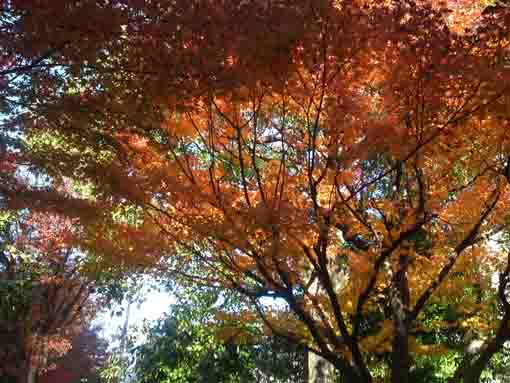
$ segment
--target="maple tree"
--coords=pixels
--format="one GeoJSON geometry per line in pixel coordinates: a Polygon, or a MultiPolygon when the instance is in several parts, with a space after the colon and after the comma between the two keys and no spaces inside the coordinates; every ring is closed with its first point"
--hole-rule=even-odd
{"type": "Polygon", "coordinates": [[[100,382],[99,373],[99,369],[104,365],[107,352],[105,340],[100,337],[98,328],[84,328],[72,338],[70,351],[65,355],[54,362],[55,367],[50,369],[40,376],[38,380],[41,383],[50,383],[54,382],[63,383],[70,383],[80,381],[85,381],[89,383],[96,382],[100,382]]]}
{"type": "MultiPolygon", "coordinates": [[[[410,382],[411,367],[427,354],[452,354],[458,357],[449,382],[478,382],[489,361],[510,337],[510,305],[506,294],[510,273],[507,244],[510,162],[508,38],[510,14],[506,6],[483,14],[480,6],[450,15],[444,5],[426,1],[183,1],[118,1],[100,2],[8,2],[14,40],[1,39],[20,63],[2,71],[24,112],[10,105],[11,123],[23,131],[23,158],[52,179],[42,190],[26,185],[1,189],[10,205],[50,209],[73,215],[86,234],[79,245],[90,252],[100,252],[114,264],[164,268],[199,282],[234,289],[252,300],[253,312],[239,313],[240,320],[252,320],[255,313],[273,333],[302,344],[330,362],[351,382],[375,382],[374,366],[380,366],[393,382],[410,382]],[[293,315],[284,314],[263,303],[266,298],[284,299],[293,315]],[[98,27],[90,30],[90,21],[75,17],[79,11],[98,19],[98,27]],[[26,88],[10,78],[22,72],[26,88]],[[473,353],[472,340],[482,343],[473,353]]],[[[450,2],[462,11],[468,2],[450,2]]]]}
{"type": "Polygon", "coordinates": [[[72,242],[73,236],[71,224],[55,217],[33,213],[30,217],[19,218],[9,217],[3,228],[0,279],[0,288],[2,289],[0,327],[1,340],[0,353],[1,368],[0,377],[11,377],[20,382],[34,382],[37,376],[51,367],[53,360],[66,354],[71,347],[71,341],[94,311],[90,296],[92,292],[92,281],[80,273],[80,256],[73,251],[72,242]]]}

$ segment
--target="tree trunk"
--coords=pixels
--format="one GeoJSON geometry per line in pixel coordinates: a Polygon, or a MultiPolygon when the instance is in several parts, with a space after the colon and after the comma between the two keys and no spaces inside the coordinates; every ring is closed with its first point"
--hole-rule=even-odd
{"type": "Polygon", "coordinates": [[[323,358],[309,351],[307,357],[308,371],[308,383],[334,383],[335,379],[335,369],[333,365],[329,362],[323,358]]]}
{"type": "Polygon", "coordinates": [[[391,383],[410,383],[410,378],[409,374],[410,368],[409,339],[408,328],[406,321],[406,313],[405,308],[409,307],[410,297],[408,283],[406,273],[409,261],[408,254],[403,246],[401,246],[401,254],[399,258],[399,268],[393,277],[390,295],[393,320],[393,334],[392,351],[391,374],[391,383]]]}
{"type": "Polygon", "coordinates": [[[37,368],[34,366],[30,366],[27,372],[27,376],[26,383],[36,383],[37,381],[37,368]]]}
{"type": "Polygon", "coordinates": [[[25,367],[23,372],[22,370],[18,376],[17,374],[17,382],[20,383],[37,383],[37,377],[38,369],[30,363],[27,363],[26,367],[25,367]]]}

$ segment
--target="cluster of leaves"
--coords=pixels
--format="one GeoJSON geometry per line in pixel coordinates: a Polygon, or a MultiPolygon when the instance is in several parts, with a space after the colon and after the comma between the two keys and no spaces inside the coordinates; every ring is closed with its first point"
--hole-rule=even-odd
{"type": "Polygon", "coordinates": [[[90,292],[85,280],[78,279],[74,271],[75,266],[70,249],[65,248],[66,236],[64,224],[60,233],[53,232],[54,226],[48,225],[35,227],[37,216],[32,220],[22,217],[17,218],[11,214],[10,219],[6,220],[2,228],[2,257],[1,281],[2,291],[1,308],[2,316],[0,323],[2,338],[1,354],[2,358],[2,376],[18,376],[21,380],[27,376],[43,370],[51,364],[51,359],[66,353],[70,346],[69,337],[83,318],[87,316],[87,303],[90,292]]]}
{"type": "Polygon", "coordinates": [[[106,342],[99,334],[101,328],[95,327],[84,328],[71,339],[71,349],[63,356],[53,361],[51,368],[44,372],[37,380],[40,383],[51,383],[55,382],[64,383],[73,383],[77,382],[88,383],[100,383],[99,369],[106,363],[107,351],[107,346],[106,342]]]}
{"type": "Polygon", "coordinates": [[[92,373],[102,362],[93,358],[104,353],[104,348],[94,332],[86,329],[97,310],[97,304],[108,302],[108,297],[95,294],[95,287],[100,286],[107,288],[107,284],[86,271],[87,262],[76,246],[76,232],[71,221],[59,216],[35,213],[26,211],[4,212],[1,229],[0,260],[0,377],[1,381],[34,382],[39,374],[43,380],[53,375],[72,380],[92,373]]]}
{"type": "Polygon", "coordinates": [[[225,310],[239,310],[242,306],[238,298],[221,294],[216,290],[201,288],[192,288],[179,291],[177,302],[171,306],[169,315],[144,329],[145,342],[135,349],[135,362],[134,369],[135,381],[142,383],[153,382],[176,382],[203,383],[212,381],[230,383],[273,382],[288,382],[303,381],[305,370],[305,354],[303,349],[268,335],[257,333],[256,324],[246,323],[243,328],[226,320],[218,319],[225,310]]]}

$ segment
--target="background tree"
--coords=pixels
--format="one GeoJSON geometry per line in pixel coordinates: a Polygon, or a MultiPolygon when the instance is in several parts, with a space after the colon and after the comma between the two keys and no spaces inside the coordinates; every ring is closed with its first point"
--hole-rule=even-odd
{"type": "Polygon", "coordinates": [[[105,363],[107,354],[106,347],[106,341],[100,337],[98,328],[84,328],[71,339],[71,345],[70,349],[64,356],[53,361],[52,366],[38,378],[38,383],[51,383],[55,382],[62,383],[72,383],[77,382],[98,383],[101,381],[99,375],[99,370],[105,363]]]}
{"type": "Polygon", "coordinates": [[[20,382],[35,382],[38,375],[51,366],[54,361],[68,352],[72,345],[72,341],[82,330],[94,313],[93,280],[81,272],[83,258],[73,245],[75,238],[72,223],[58,217],[38,214],[27,214],[23,212],[6,220],[3,229],[2,248],[3,268],[1,272],[1,286],[4,291],[0,306],[2,314],[0,325],[2,337],[0,352],[2,359],[2,367],[1,376],[15,378],[20,382]]]}
{"type": "Polygon", "coordinates": [[[303,349],[264,333],[256,323],[248,323],[241,329],[236,321],[232,322],[232,313],[239,312],[243,305],[240,300],[230,293],[222,294],[216,290],[195,287],[184,289],[180,287],[177,302],[170,307],[170,314],[154,323],[150,324],[143,329],[145,341],[135,349],[134,375],[136,381],[141,383],[158,381],[179,382],[289,382],[303,382],[306,374],[305,354],[303,349]]]}

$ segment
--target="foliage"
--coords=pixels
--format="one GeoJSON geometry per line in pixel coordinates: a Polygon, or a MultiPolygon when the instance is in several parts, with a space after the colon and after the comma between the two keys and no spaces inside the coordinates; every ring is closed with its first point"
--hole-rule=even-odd
{"type": "Polygon", "coordinates": [[[107,353],[105,340],[100,337],[99,332],[100,328],[85,328],[72,338],[71,343],[71,350],[64,356],[54,361],[50,369],[39,377],[38,382],[43,383],[50,383],[54,382],[63,383],[73,383],[77,382],[88,383],[99,383],[100,379],[98,373],[99,369],[104,365],[107,353]]]}
{"type": "Polygon", "coordinates": [[[509,219],[510,141],[508,46],[510,10],[501,5],[484,12],[478,2],[324,0],[240,1],[178,0],[156,1],[13,1],[3,3],[1,46],[6,49],[0,65],[2,101],[6,106],[6,129],[23,143],[3,153],[0,163],[6,170],[0,190],[6,205],[67,214],[80,229],[79,244],[100,267],[164,270],[196,282],[239,292],[249,301],[249,309],[228,314],[242,326],[258,318],[268,331],[308,348],[331,362],[347,381],[368,383],[380,379],[406,383],[424,373],[432,357],[450,366],[440,371],[452,382],[476,383],[510,336],[510,305],[507,298],[510,269],[508,251],[504,248],[509,219]],[[15,175],[21,163],[49,178],[43,189],[15,175]],[[264,302],[267,298],[285,300],[285,309],[275,310],[264,302]]]}
{"type": "Polygon", "coordinates": [[[170,308],[171,313],[153,324],[147,325],[144,329],[145,341],[135,349],[135,381],[142,383],[158,381],[173,382],[223,382],[227,383],[242,382],[289,382],[302,381],[304,372],[304,350],[296,348],[284,341],[260,334],[256,338],[253,333],[257,329],[251,328],[252,338],[240,337],[242,329],[236,327],[233,333],[226,323],[217,320],[217,315],[227,308],[241,308],[239,302],[228,302],[226,297],[214,290],[194,288],[180,293],[180,300],[170,308]]]}
{"type": "Polygon", "coordinates": [[[57,216],[51,216],[19,211],[17,214],[11,213],[11,218],[5,221],[2,233],[2,267],[0,271],[0,357],[1,365],[0,376],[6,379],[10,377],[20,382],[30,381],[35,375],[47,372],[55,361],[67,354],[74,342],[78,342],[86,333],[84,328],[94,313],[97,300],[92,298],[93,288],[93,281],[81,272],[82,259],[73,246],[76,236],[70,221],[57,216]]]}

